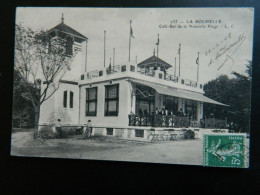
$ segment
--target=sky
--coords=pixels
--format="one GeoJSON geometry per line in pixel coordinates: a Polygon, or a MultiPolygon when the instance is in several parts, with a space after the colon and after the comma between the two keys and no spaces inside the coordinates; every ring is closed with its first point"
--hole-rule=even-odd
{"type": "Polygon", "coordinates": [[[44,29],[48,30],[60,23],[62,14],[64,14],[64,23],[71,27],[88,38],[88,70],[92,70],[101,69],[104,65],[104,31],[106,31],[106,66],[109,66],[109,58],[113,58],[113,48],[115,48],[115,65],[124,64],[128,63],[130,24],[131,19],[134,38],[131,38],[131,63],[136,64],[136,55],[138,63],[152,56],[159,36],[159,58],[174,66],[168,71],[174,73],[175,59],[176,58],[176,71],[178,76],[180,63],[180,73],[182,78],[193,80],[197,80],[197,68],[199,63],[199,83],[205,83],[221,75],[225,74],[231,77],[233,71],[245,74],[245,64],[248,64],[247,60],[252,60],[253,26],[254,12],[253,8],[47,8],[19,7],[16,11],[16,23],[30,27],[35,30],[44,29]],[[181,44],[180,57],[178,53],[179,44],[181,44]],[[197,61],[198,55],[199,51],[199,60],[197,61]]]}

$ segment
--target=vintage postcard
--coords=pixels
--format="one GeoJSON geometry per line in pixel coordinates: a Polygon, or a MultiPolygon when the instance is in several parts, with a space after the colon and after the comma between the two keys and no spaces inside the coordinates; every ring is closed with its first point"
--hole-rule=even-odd
{"type": "Polygon", "coordinates": [[[249,168],[250,116],[250,108],[254,12],[254,8],[86,8],[18,7],[16,11],[13,101],[13,123],[11,147],[11,155],[16,156],[87,159],[194,165],[220,167],[249,168]]]}

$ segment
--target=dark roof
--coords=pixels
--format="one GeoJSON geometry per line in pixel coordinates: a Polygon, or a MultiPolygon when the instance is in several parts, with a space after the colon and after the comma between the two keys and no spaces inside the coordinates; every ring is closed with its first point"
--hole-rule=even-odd
{"type": "MultiPolygon", "coordinates": [[[[78,82],[71,81],[65,80],[61,80],[58,82],[63,83],[65,83],[74,85],[78,85],[78,82]]],[[[46,84],[47,82],[48,81],[43,81],[43,84],[46,84]]],[[[51,82],[52,82],[52,81],[51,80],[51,82]]]]}
{"type": "Polygon", "coordinates": [[[149,58],[143,61],[137,65],[137,66],[142,68],[148,66],[148,65],[153,66],[162,66],[166,68],[167,69],[173,66],[171,65],[159,58],[158,58],[154,55],[149,58]]]}
{"type": "Polygon", "coordinates": [[[88,38],[78,32],[62,22],[61,23],[49,30],[48,32],[50,32],[54,30],[62,31],[63,32],[74,35],[82,39],[88,39],[88,38]]]}

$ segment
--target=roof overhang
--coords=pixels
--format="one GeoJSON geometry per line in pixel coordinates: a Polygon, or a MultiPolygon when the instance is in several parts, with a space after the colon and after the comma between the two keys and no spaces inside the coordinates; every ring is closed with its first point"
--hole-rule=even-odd
{"type": "Polygon", "coordinates": [[[130,82],[135,83],[140,85],[144,85],[152,88],[158,92],[159,94],[166,95],[183,98],[186,99],[193,100],[201,102],[209,103],[224,106],[230,106],[216,101],[205,96],[201,93],[194,92],[180,89],[175,88],[161,85],[156,84],[148,82],[143,81],[141,82],[136,81],[132,79],[129,79],[130,82]]]}
{"type": "Polygon", "coordinates": [[[51,29],[47,31],[49,33],[57,31],[59,31],[63,33],[68,35],[73,36],[81,40],[82,41],[86,41],[89,39],[74,29],[63,23],[61,23],[57,25],[51,29]]]}

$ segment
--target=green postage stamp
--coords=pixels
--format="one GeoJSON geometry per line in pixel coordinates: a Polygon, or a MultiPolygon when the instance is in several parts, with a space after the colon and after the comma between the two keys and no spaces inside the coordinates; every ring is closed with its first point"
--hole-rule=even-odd
{"type": "Polygon", "coordinates": [[[203,148],[204,152],[204,166],[223,167],[245,168],[248,167],[248,148],[245,143],[246,139],[245,135],[243,134],[236,134],[232,135],[228,134],[216,134],[218,135],[210,134],[204,134],[203,148]]]}

